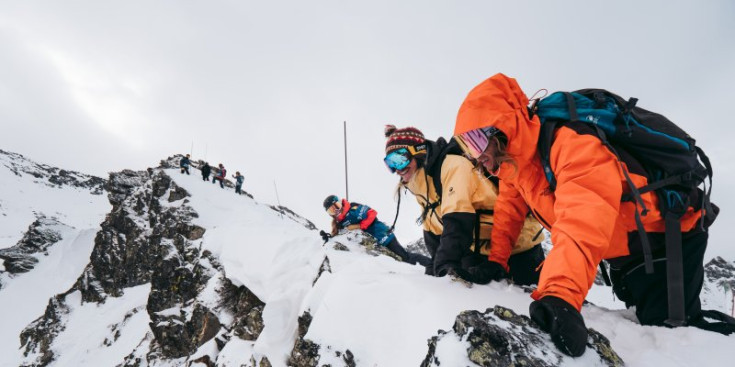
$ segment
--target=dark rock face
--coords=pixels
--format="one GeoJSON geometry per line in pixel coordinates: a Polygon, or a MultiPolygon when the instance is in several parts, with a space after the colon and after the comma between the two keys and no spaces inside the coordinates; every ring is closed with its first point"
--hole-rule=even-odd
{"type": "Polygon", "coordinates": [[[285,216],[301,224],[308,229],[313,230],[317,230],[317,227],[309,220],[294,212],[287,207],[283,206],[277,206],[271,205],[270,208],[279,213],[282,217],[285,216]]]}
{"type": "Polygon", "coordinates": [[[256,340],[264,328],[262,314],[265,304],[246,287],[242,286],[235,286],[232,282],[225,278],[222,286],[218,291],[220,295],[221,303],[220,305],[235,316],[235,321],[229,328],[233,335],[245,340],[256,340]]]}
{"type": "Polygon", "coordinates": [[[349,349],[342,352],[337,350],[333,350],[329,347],[324,348],[310,340],[304,338],[312,321],[312,315],[307,311],[298,318],[298,336],[286,365],[296,367],[306,367],[329,366],[329,365],[320,364],[320,351],[323,353],[332,353],[344,362],[344,366],[351,367],[356,367],[355,357],[349,349]]]}
{"type": "MultiPolygon", "coordinates": [[[[222,326],[213,311],[193,301],[216,270],[213,264],[218,262],[208,252],[205,256],[192,242],[201,238],[205,230],[190,223],[198,215],[183,202],[188,194],[160,170],[126,171],[111,174],[106,186],[113,208],[103,223],[95,239],[95,246],[90,257],[90,262],[76,283],[66,294],[77,290],[81,292],[83,302],[103,302],[108,297],[120,297],[126,288],[151,283],[151,292],[147,308],[152,321],[151,328],[162,357],[167,358],[187,355],[216,334],[222,326]]],[[[58,316],[65,308],[65,298],[60,295],[55,298],[44,316],[37,320],[24,331],[22,341],[28,355],[34,353],[39,356],[35,363],[43,366],[53,359],[53,352],[48,349],[56,335],[53,331],[63,330],[63,320],[58,316]]],[[[42,241],[28,241],[37,248],[42,241]]]]}
{"type": "Polygon", "coordinates": [[[290,357],[288,361],[288,366],[303,367],[317,367],[320,358],[319,351],[320,348],[318,344],[304,338],[312,320],[311,314],[307,311],[298,318],[298,337],[296,341],[290,357]]]}
{"type": "Polygon", "coordinates": [[[6,166],[16,175],[21,177],[25,175],[31,176],[48,186],[53,187],[70,186],[90,190],[92,194],[99,195],[103,194],[105,181],[104,179],[97,177],[88,175],[73,171],[65,170],[43,164],[39,164],[31,161],[19,154],[0,150],[0,155],[5,155],[10,158],[6,166]]]}
{"type": "Polygon", "coordinates": [[[331,266],[329,258],[326,255],[325,257],[321,264],[317,275],[312,283],[312,287],[315,284],[324,272],[332,273],[331,266]]]}
{"type": "Polygon", "coordinates": [[[66,305],[65,298],[68,293],[64,293],[51,298],[43,316],[36,320],[25,328],[20,335],[21,343],[24,347],[24,356],[33,363],[25,363],[20,366],[24,367],[46,366],[54,360],[55,356],[51,348],[53,340],[65,327],[63,321],[63,317],[69,313],[69,307],[66,305]]]}
{"type": "MultiPolygon", "coordinates": [[[[483,313],[478,311],[464,311],[457,316],[452,331],[447,332],[439,330],[439,335],[429,339],[429,350],[421,366],[441,366],[442,356],[437,354],[437,345],[448,337],[461,341],[462,346],[456,347],[452,352],[466,354],[469,360],[480,366],[558,366],[571,359],[557,350],[548,335],[539,329],[527,316],[517,315],[512,310],[499,306],[487,310],[483,313]]],[[[624,362],[611,348],[607,339],[593,329],[589,329],[588,349],[587,353],[596,353],[599,357],[599,364],[610,366],[623,366],[624,362]]]]}
{"type": "Polygon", "coordinates": [[[153,269],[159,269],[163,266],[162,259],[169,254],[171,244],[180,252],[184,252],[189,240],[199,239],[205,230],[190,223],[191,219],[196,217],[196,213],[186,205],[175,206],[161,204],[162,200],[169,204],[171,196],[189,195],[184,190],[176,186],[167,175],[160,171],[132,171],[126,170],[118,173],[112,173],[106,187],[113,208],[101,225],[102,229],[97,234],[90,262],[75,287],[81,290],[85,302],[101,302],[107,294],[118,298],[122,293],[122,289],[150,282],[153,269]]]}
{"type": "Polygon", "coordinates": [[[707,281],[724,289],[728,289],[732,290],[735,289],[735,262],[728,262],[720,256],[713,258],[713,259],[705,265],[705,276],[707,281]]]}
{"type": "Polygon", "coordinates": [[[389,250],[384,246],[379,245],[374,237],[361,231],[353,231],[341,230],[340,233],[328,242],[332,247],[334,249],[340,251],[350,251],[350,248],[346,245],[340,242],[342,239],[346,239],[352,242],[357,242],[364,247],[367,254],[374,256],[385,255],[401,262],[401,258],[396,254],[389,250]]]}
{"type": "MultiPolygon", "coordinates": [[[[56,218],[48,218],[42,215],[31,224],[21,240],[15,246],[8,248],[0,249],[0,259],[4,261],[4,266],[6,271],[12,274],[24,273],[30,271],[38,263],[38,259],[33,255],[40,254],[47,254],[47,249],[62,239],[60,231],[61,228],[70,228],[57,220],[56,218]]],[[[0,283],[1,288],[3,283],[0,283]]]]}

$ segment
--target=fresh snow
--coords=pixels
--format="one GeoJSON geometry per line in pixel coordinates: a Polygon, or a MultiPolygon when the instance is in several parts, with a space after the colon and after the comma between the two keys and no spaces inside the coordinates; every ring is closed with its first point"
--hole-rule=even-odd
{"type": "MultiPolygon", "coordinates": [[[[201,216],[195,221],[207,229],[203,240],[204,246],[219,255],[229,278],[248,287],[266,303],[264,314],[265,329],[256,343],[240,342],[243,355],[267,356],[274,366],[284,366],[287,354],[293,346],[297,317],[308,310],[314,319],[305,338],[322,345],[322,363],[339,362],[331,352],[350,350],[354,355],[358,366],[417,366],[427,354],[427,339],[435,335],[438,329],[450,330],[459,311],[470,309],[484,310],[497,304],[512,308],[518,313],[527,315],[531,297],[519,288],[502,283],[475,285],[471,288],[447,278],[434,278],[423,275],[423,268],[398,262],[385,256],[369,257],[358,243],[359,236],[337,236],[323,247],[317,233],[283,219],[267,207],[201,180],[196,176],[182,176],[177,170],[167,170],[168,174],[191,194],[190,204],[201,216]],[[323,257],[328,255],[333,273],[323,273],[315,285],[311,285],[323,257]],[[335,241],[348,246],[349,252],[332,250],[335,241]]],[[[601,332],[610,339],[613,347],[629,366],[668,365],[729,365],[735,338],[691,328],[671,329],[641,326],[636,322],[634,313],[613,297],[610,288],[594,286],[588,300],[600,306],[586,305],[582,311],[588,326],[601,332]]],[[[575,361],[569,358],[569,365],[584,365],[584,357],[575,361]]],[[[228,346],[221,352],[231,357],[234,346],[228,346]]],[[[466,356],[455,356],[458,362],[466,360],[466,356]]],[[[240,357],[239,361],[248,361],[249,357],[240,357]]]]}
{"type": "Polygon", "coordinates": [[[97,230],[89,229],[81,231],[70,230],[61,233],[63,239],[48,249],[48,256],[38,255],[39,263],[30,272],[20,274],[4,282],[4,286],[0,291],[0,316],[3,320],[0,329],[0,366],[17,366],[21,355],[19,334],[24,328],[37,318],[43,315],[50,298],[69,289],[75,282],[82,272],[89,261],[89,256],[94,245],[94,240],[97,230]]]}
{"type": "Polygon", "coordinates": [[[19,176],[10,171],[13,163],[24,166],[30,171],[36,169],[33,163],[24,159],[15,159],[11,156],[0,153],[0,185],[2,192],[0,199],[0,248],[12,247],[20,240],[30,224],[41,214],[51,217],[56,217],[60,222],[78,229],[97,228],[111,208],[106,194],[94,195],[82,188],[67,186],[58,187],[41,178],[38,178],[21,171],[19,176]]]}
{"type": "Polygon", "coordinates": [[[72,366],[114,366],[118,364],[131,352],[150,330],[148,325],[150,319],[145,308],[150,290],[150,284],[125,289],[125,295],[118,297],[108,297],[104,303],[81,303],[81,294],[77,291],[67,296],[67,305],[71,306],[70,312],[65,321],[65,330],[54,340],[53,347],[54,353],[60,357],[50,365],[55,367],[72,366]]]}
{"type": "Polygon", "coordinates": [[[202,240],[203,247],[211,251],[219,257],[227,276],[236,284],[245,285],[266,304],[263,313],[265,327],[258,340],[253,346],[253,353],[257,356],[268,356],[274,366],[283,365],[293,346],[301,302],[311,288],[325,254],[321,246],[321,239],[316,231],[309,230],[302,225],[280,215],[268,206],[260,204],[245,196],[237,196],[232,189],[222,189],[217,185],[203,181],[198,175],[186,176],[174,169],[169,169],[165,172],[190,193],[190,204],[200,216],[192,221],[207,229],[202,240]]]}
{"type": "MultiPolygon", "coordinates": [[[[527,315],[531,298],[521,288],[502,283],[468,286],[448,279],[424,276],[422,267],[398,262],[386,256],[370,256],[359,243],[362,236],[353,232],[335,237],[324,246],[318,233],[247,197],[202,181],[196,174],[187,177],[170,168],[166,173],[191,194],[188,204],[200,215],[192,221],[207,229],[199,244],[216,255],[232,282],[246,286],[266,304],[263,314],[265,328],[256,342],[244,341],[234,337],[219,352],[211,339],[189,359],[207,354],[217,357],[218,366],[247,365],[266,356],[275,367],[284,366],[296,338],[298,317],[308,311],[314,319],[305,337],[321,345],[321,363],[343,364],[334,352],[352,351],[358,366],[418,366],[428,351],[427,342],[439,329],[450,330],[459,311],[471,309],[484,310],[497,304],[527,315]],[[325,256],[329,258],[331,272],[324,272],[313,285],[325,256]],[[337,242],[347,247],[349,252],[333,249],[337,242]]],[[[731,365],[735,336],[728,337],[692,328],[671,329],[640,326],[635,320],[635,315],[612,296],[610,288],[594,286],[588,298],[593,304],[585,305],[582,312],[588,326],[603,333],[628,366],[672,365],[680,366],[731,365]]],[[[53,366],[115,366],[134,350],[139,357],[152,341],[145,309],[150,285],[127,288],[121,298],[110,297],[102,304],[81,304],[77,291],[66,296],[71,312],[63,320],[66,328],[51,346],[59,355],[53,366]]],[[[68,290],[88,261],[96,229],[78,229],[63,234],[63,240],[50,248],[49,253],[31,272],[14,277],[0,292],[0,316],[3,320],[0,332],[0,366],[18,366],[21,356],[18,341],[19,330],[43,313],[50,296],[68,290]]],[[[464,339],[441,344],[441,358],[447,366],[470,365],[463,352],[464,339]]],[[[212,278],[197,299],[212,306],[217,298],[216,287],[222,279],[217,276],[212,278]]],[[[67,213],[65,223],[101,223],[102,215],[86,213],[82,219],[67,213]]],[[[724,294],[714,291],[707,294],[704,302],[726,306],[720,299],[724,294]]],[[[566,358],[565,365],[583,366],[589,355],[575,360],[566,358]]],[[[161,361],[157,366],[181,366],[186,360],[161,361]]],[[[179,312],[172,308],[160,312],[179,312]]]]}

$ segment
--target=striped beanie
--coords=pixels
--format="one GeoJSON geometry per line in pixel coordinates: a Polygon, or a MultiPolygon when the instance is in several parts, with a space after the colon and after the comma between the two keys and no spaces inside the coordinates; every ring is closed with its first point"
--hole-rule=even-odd
{"type": "Polygon", "coordinates": [[[407,127],[402,129],[398,129],[393,125],[385,125],[385,137],[387,138],[385,152],[386,154],[399,149],[422,144],[425,142],[424,134],[418,129],[414,127],[407,127]]]}

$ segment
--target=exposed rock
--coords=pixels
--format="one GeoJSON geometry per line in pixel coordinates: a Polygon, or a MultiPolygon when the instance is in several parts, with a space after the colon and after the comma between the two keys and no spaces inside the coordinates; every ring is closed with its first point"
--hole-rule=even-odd
{"type": "Polygon", "coordinates": [[[215,363],[211,360],[209,355],[205,355],[201,357],[193,360],[186,365],[189,366],[196,366],[203,365],[207,367],[216,367],[215,363]]]}
{"type": "Polygon", "coordinates": [[[66,293],[51,298],[43,316],[36,320],[25,328],[21,333],[20,338],[21,344],[24,348],[23,354],[25,358],[25,362],[20,367],[45,366],[52,362],[55,358],[51,345],[55,337],[64,330],[65,325],[62,321],[63,317],[69,313],[69,308],[65,302],[66,293]]]}
{"type": "Polygon", "coordinates": [[[62,239],[61,234],[61,230],[67,228],[72,228],[60,222],[55,218],[50,218],[40,215],[28,228],[22,239],[15,245],[8,248],[0,249],[0,259],[4,261],[4,265],[5,271],[14,274],[22,273],[30,271],[38,263],[37,254],[47,254],[47,249],[62,239]]]}
{"type": "Polygon", "coordinates": [[[430,258],[431,256],[426,248],[424,239],[423,238],[419,238],[419,239],[411,242],[406,245],[406,250],[410,253],[417,253],[426,256],[430,258]]]}
{"type": "Polygon", "coordinates": [[[321,264],[317,275],[312,283],[312,287],[315,284],[324,272],[327,272],[331,273],[332,272],[329,258],[326,255],[325,257],[321,264]]]}
{"type": "Polygon", "coordinates": [[[221,325],[217,317],[209,310],[199,304],[194,304],[193,309],[189,308],[179,309],[177,313],[168,313],[156,314],[156,319],[152,319],[150,325],[156,339],[156,343],[160,348],[163,353],[163,358],[178,358],[185,357],[192,354],[197,348],[214,337],[220,329],[221,325]]]}
{"type": "Polygon", "coordinates": [[[298,336],[295,343],[288,362],[288,366],[301,367],[314,367],[318,366],[320,356],[319,353],[319,345],[309,340],[304,339],[312,320],[311,314],[307,311],[298,318],[298,336]]]}
{"type": "Polygon", "coordinates": [[[301,224],[305,227],[310,230],[317,230],[317,227],[309,220],[294,212],[287,207],[283,206],[278,206],[270,205],[269,207],[273,210],[281,214],[282,217],[285,216],[301,224]]]}
{"type": "Polygon", "coordinates": [[[705,265],[705,275],[708,281],[722,288],[731,290],[735,289],[735,262],[728,262],[721,257],[717,256],[705,265]]]}
{"type": "Polygon", "coordinates": [[[262,314],[265,304],[253,293],[246,286],[235,286],[232,282],[225,278],[223,285],[218,291],[221,298],[221,305],[234,315],[235,322],[228,327],[234,335],[244,340],[257,340],[264,327],[262,314]]]}
{"type": "MultiPolygon", "coordinates": [[[[83,273],[69,292],[81,290],[82,302],[102,302],[108,297],[120,297],[126,288],[151,282],[151,291],[147,309],[152,321],[151,326],[155,340],[150,344],[164,358],[180,357],[189,354],[216,335],[221,326],[218,317],[205,306],[194,301],[199,292],[216,271],[210,261],[211,254],[204,255],[192,241],[200,239],[205,229],[190,223],[198,215],[185,203],[169,204],[170,193],[180,196],[186,194],[161,170],[127,171],[111,174],[106,186],[113,209],[107,216],[95,238],[95,245],[88,264],[83,273]],[[161,312],[167,310],[179,310],[179,312],[161,312]]],[[[64,326],[54,317],[59,313],[48,311],[24,332],[23,342],[27,354],[32,352],[40,355],[37,359],[42,365],[52,358],[52,351],[47,350],[56,334],[45,332],[51,325],[64,326]]],[[[57,298],[53,310],[63,310],[65,306],[62,298],[57,298]]],[[[114,343],[114,335],[107,342],[114,343]]]]}
{"type": "Polygon", "coordinates": [[[330,353],[339,358],[344,362],[344,366],[351,367],[356,367],[355,357],[349,349],[344,352],[332,350],[329,346],[324,348],[310,340],[304,338],[312,321],[312,315],[307,311],[298,318],[298,335],[287,364],[288,366],[299,367],[305,367],[330,366],[320,364],[320,349],[325,353],[330,353]]]}
{"type": "Polygon", "coordinates": [[[383,255],[388,256],[398,261],[402,261],[400,257],[396,254],[389,250],[384,246],[382,246],[371,236],[362,233],[363,238],[360,240],[360,244],[366,248],[367,253],[373,256],[383,255]]]}
{"type": "Polygon", "coordinates": [[[11,172],[20,177],[27,175],[34,177],[47,186],[56,188],[66,186],[87,189],[93,194],[100,195],[104,192],[105,179],[73,171],[65,170],[43,164],[36,163],[29,160],[22,155],[15,153],[0,150],[0,155],[5,155],[10,158],[5,164],[11,172]]]}
{"type": "MultiPolygon", "coordinates": [[[[441,349],[446,353],[465,353],[469,360],[480,366],[538,366],[547,367],[560,365],[572,359],[557,350],[547,333],[543,332],[526,316],[516,314],[511,310],[498,305],[491,309],[487,309],[484,313],[477,311],[465,311],[459,314],[451,331],[447,332],[440,330],[438,335],[431,338],[428,343],[429,350],[421,366],[441,366],[442,356],[437,354],[437,346],[450,338],[454,340],[441,349]]],[[[598,365],[615,366],[623,366],[624,363],[611,347],[607,339],[593,329],[589,329],[588,349],[587,353],[595,353],[599,358],[598,365]]]]}
{"type": "Polygon", "coordinates": [[[349,251],[349,248],[346,246],[338,242],[335,242],[333,246],[333,249],[339,251],[349,251]]]}
{"type": "Polygon", "coordinates": [[[267,358],[268,357],[262,357],[262,358],[258,363],[253,356],[252,358],[251,356],[250,363],[251,363],[250,367],[273,367],[267,358]]]}
{"type": "Polygon", "coordinates": [[[178,188],[165,173],[158,171],[132,171],[126,170],[119,173],[111,173],[107,188],[113,209],[101,225],[101,229],[97,234],[90,262],[76,286],[82,291],[84,302],[100,302],[106,295],[121,296],[121,289],[150,282],[153,268],[160,268],[163,256],[169,255],[169,249],[162,242],[172,243],[177,247],[177,251],[183,251],[189,240],[200,239],[204,232],[203,228],[191,224],[191,219],[198,215],[187,205],[173,206],[163,206],[160,201],[170,191],[177,192],[178,188]]]}

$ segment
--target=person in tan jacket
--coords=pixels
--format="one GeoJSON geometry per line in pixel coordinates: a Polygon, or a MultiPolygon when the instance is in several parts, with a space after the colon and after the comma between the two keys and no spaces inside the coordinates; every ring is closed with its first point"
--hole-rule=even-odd
{"type": "Polygon", "coordinates": [[[426,140],[420,130],[413,127],[399,129],[389,124],[384,131],[387,139],[385,162],[389,169],[400,176],[399,189],[404,188],[413,194],[423,211],[419,221],[423,227],[425,244],[433,260],[426,270],[427,274],[438,276],[452,274],[473,282],[483,284],[509,276],[517,284],[528,285],[537,283],[539,278],[538,268],[545,256],[539,242],[543,240],[540,224],[528,216],[521,233],[509,260],[513,265],[509,275],[504,268],[488,260],[491,246],[490,241],[493,222],[493,206],[498,193],[498,185],[486,177],[466,158],[459,154],[460,150],[452,140],[448,144],[442,137],[436,141],[426,140]],[[441,188],[442,195],[438,194],[437,186],[441,188]]]}

